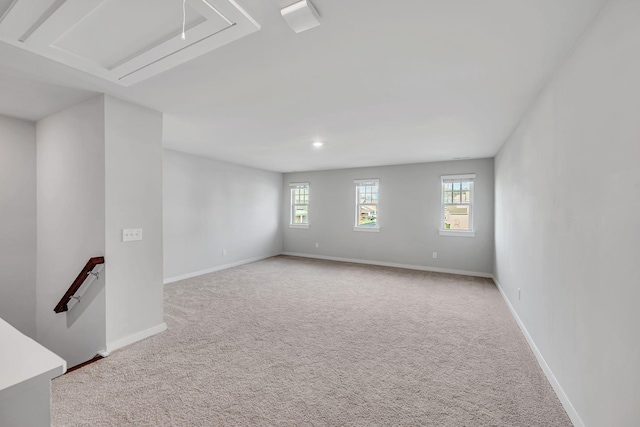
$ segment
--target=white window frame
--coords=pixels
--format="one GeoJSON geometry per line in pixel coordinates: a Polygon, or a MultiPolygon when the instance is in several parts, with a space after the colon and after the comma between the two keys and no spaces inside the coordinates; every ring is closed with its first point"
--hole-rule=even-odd
{"type": "Polygon", "coordinates": [[[474,212],[475,208],[474,204],[475,192],[475,182],[476,174],[463,174],[459,175],[445,175],[441,176],[440,189],[440,219],[441,217],[439,235],[444,236],[471,237],[475,237],[476,231],[474,227],[474,212]],[[469,230],[465,230],[445,229],[445,207],[449,205],[464,205],[469,206],[469,230]],[[445,203],[444,194],[444,184],[451,182],[470,182],[470,200],[466,203],[445,203]]]}
{"type": "Polygon", "coordinates": [[[354,231],[371,232],[380,232],[379,212],[380,194],[379,189],[380,191],[379,179],[360,179],[358,180],[354,180],[355,188],[355,224],[353,229],[354,231]],[[376,205],[376,226],[359,225],[359,218],[360,206],[372,205],[373,204],[359,203],[359,187],[366,184],[374,184],[377,188],[378,197],[376,205]]]}
{"type": "Polygon", "coordinates": [[[309,206],[310,190],[310,186],[308,182],[302,182],[300,183],[290,183],[290,219],[289,226],[290,228],[307,229],[309,228],[309,206]],[[307,210],[307,223],[294,223],[295,212],[296,206],[306,206],[307,210]],[[295,204],[295,199],[294,194],[296,189],[300,189],[301,188],[306,188],[307,192],[307,204],[295,204]]]}

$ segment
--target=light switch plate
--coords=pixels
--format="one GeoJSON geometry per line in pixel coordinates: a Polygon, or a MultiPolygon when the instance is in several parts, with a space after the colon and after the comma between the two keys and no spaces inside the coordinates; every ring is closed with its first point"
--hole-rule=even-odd
{"type": "Polygon", "coordinates": [[[138,241],[142,240],[142,228],[137,228],[135,229],[123,229],[122,232],[122,240],[123,242],[134,241],[138,241]]]}

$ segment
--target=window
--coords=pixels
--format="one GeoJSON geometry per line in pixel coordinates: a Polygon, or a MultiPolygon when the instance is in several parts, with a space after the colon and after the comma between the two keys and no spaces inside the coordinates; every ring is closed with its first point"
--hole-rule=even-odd
{"type": "Polygon", "coordinates": [[[378,199],[379,179],[369,179],[367,180],[355,180],[356,192],[356,206],[355,231],[368,231],[379,232],[378,215],[378,199]]]}
{"type": "Polygon", "coordinates": [[[291,195],[291,204],[290,227],[293,228],[308,228],[309,226],[308,212],[309,198],[309,183],[290,183],[291,195]]]}
{"type": "Polygon", "coordinates": [[[464,175],[450,175],[441,177],[441,201],[442,205],[441,212],[442,218],[441,222],[440,235],[446,235],[472,237],[475,236],[473,225],[473,210],[474,184],[475,174],[468,174],[464,175]]]}

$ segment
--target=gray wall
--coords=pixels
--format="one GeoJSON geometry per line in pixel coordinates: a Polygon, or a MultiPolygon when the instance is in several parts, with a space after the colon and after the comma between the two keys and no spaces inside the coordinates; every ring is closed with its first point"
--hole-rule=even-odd
{"type": "Polygon", "coordinates": [[[282,215],[284,252],[332,258],[350,259],[417,267],[490,275],[493,271],[493,159],[472,160],[298,173],[284,174],[282,215]],[[444,236],[438,234],[441,216],[440,193],[440,175],[476,173],[475,188],[474,221],[477,236],[472,238],[444,236]],[[376,178],[380,180],[378,221],[380,225],[380,233],[353,231],[355,216],[355,190],[354,179],[376,178]],[[290,204],[289,186],[291,182],[310,182],[309,229],[288,228],[290,204]],[[438,253],[438,259],[431,258],[433,251],[438,253]]]}
{"type": "Polygon", "coordinates": [[[557,73],[495,159],[496,188],[496,278],[561,388],[560,394],[569,408],[574,407],[574,424],[592,426],[637,426],[639,422],[638,387],[640,383],[640,312],[637,307],[640,296],[640,222],[636,216],[640,211],[640,61],[640,1],[618,0],[610,3],[594,27],[557,73]]]}
{"type": "Polygon", "coordinates": [[[282,174],[254,169],[164,149],[164,194],[163,201],[164,223],[164,276],[166,281],[214,270],[219,267],[231,265],[254,259],[280,254],[282,247],[282,234],[280,216],[280,209],[282,197],[282,174]],[[221,253],[226,249],[226,257],[221,253]]]}
{"type": "Polygon", "coordinates": [[[105,255],[105,240],[104,97],[100,96],[41,120],[37,124],[37,338],[40,343],[65,359],[70,366],[86,361],[105,348],[105,312],[104,275],[90,286],[92,292],[87,295],[67,313],[54,313],[53,309],[90,257],[105,255]]]}
{"type": "Polygon", "coordinates": [[[106,291],[106,338],[108,351],[164,329],[163,316],[163,302],[162,201],[162,114],[109,96],[105,96],[105,223],[106,291]],[[143,241],[122,242],[122,230],[126,228],[143,228],[143,241]]]}
{"type": "Polygon", "coordinates": [[[0,116],[0,317],[28,336],[36,339],[36,129],[34,123],[0,116]]]}

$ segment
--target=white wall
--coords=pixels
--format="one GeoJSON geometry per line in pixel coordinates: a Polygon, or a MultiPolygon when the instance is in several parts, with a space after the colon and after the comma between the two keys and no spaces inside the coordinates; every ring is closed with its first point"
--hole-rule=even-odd
{"type": "Polygon", "coordinates": [[[67,313],[54,313],[54,308],[90,257],[103,256],[105,252],[105,163],[104,97],[100,96],[41,120],[37,124],[37,288],[37,341],[65,359],[69,367],[86,361],[105,348],[105,316],[104,275],[90,286],[91,291],[67,313]]]}
{"type": "Polygon", "coordinates": [[[282,195],[282,174],[254,169],[164,149],[164,196],[163,201],[164,223],[164,270],[165,282],[245,261],[279,254],[282,249],[282,237],[280,215],[282,195]],[[221,255],[223,250],[228,251],[226,256],[221,255]]]}
{"type": "Polygon", "coordinates": [[[491,275],[493,271],[493,159],[472,160],[311,172],[284,174],[282,221],[284,229],[284,252],[314,256],[361,260],[418,267],[427,269],[459,271],[474,274],[491,275]],[[441,218],[441,175],[459,174],[476,173],[475,187],[474,218],[476,236],[472,238],[462,237],[440,236],[438,232],[441,218]],[[378,220],[380,227],[380,233],[353,231],[355,219],[355,179],[364,179],[375,178],[380,179],[378,220]],[[291,182],[310,182],[309,229],[289,229],[290,201],[289,186],[291,182]],[[431,258],[433,251],[438,253],[438,259],[431,258]],[[315,248],[316,241],[320,247],[315,248]]]}
{"type": "Polygon", "coordinates": [[[164,329],[163,311],[162,192],[162,114],[109,96],[105,96],[105,199],[105,267],[107,280],[106,289],[106,329],[107,351],[113,350],[164,329]],[[143,228],[143,241],[122,242],[122,231],[126,228],[143,228]]]}
{"type": "Polygon", "coordinates": [[[496,239],[495,270],[497,280],[557,381],[558,389],[576,425],[599,426],[637,426],[640,422],[639,388],[640,382],[640,315],[638,309],[640,298],[640,223],[637,218],[640,208],[640,2],[633,0],[613,0],[594,27],[557,73],[496,158],[496,239]],[[633,218],[622,225],[615,219],[624,211],[633,218]],[[523,293],[518,301],[517,288],[523,293]]]}
{"type": "Polygon", "coordinates": [[[33,338],[36,338],[36,132],[35,123],[0,116],[0,316],[23,333],[33,338]]]}

